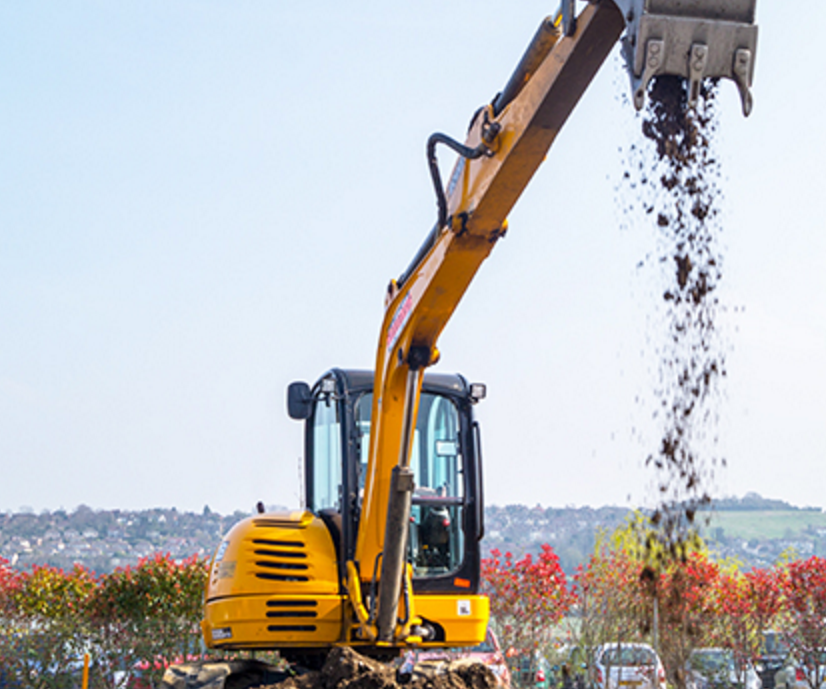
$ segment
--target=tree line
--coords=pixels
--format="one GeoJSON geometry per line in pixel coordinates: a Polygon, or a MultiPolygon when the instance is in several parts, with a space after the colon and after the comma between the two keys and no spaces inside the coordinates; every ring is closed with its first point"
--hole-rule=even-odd
{"type": "Polygon", "coordinates": [[[671,686],[684,689],[689,656],[696,648],[719,647],[730,650],[740,671],[763,654],[764,632],[779,630],[812,689],[818,689],[825,679],[826,665],[821,664],[826,650],[826,559],[814,556],[806,559],[786,558],[772,567],[745,569],[735,561],[716,561],[699,538],[691,539],[676,557],[654,557],[640,534],[646,529],[640,516],[610,535],[601,534],[591,556],[570,579],[564,573],[552,548],[544,546],[539,557],[515,557],[495,551],[483,563],[483,583],[491,601],[491,623],[510,658],[518,659],[539,654],[562,661],[574,646],[580,649],[583,658],[600,644],[614,642],[644,642],[654,646],[662,658],[671,686]]]}
{"type": "Polygon", "coordinates": [[[137,566],[123,568],[99,577],[81,565],[68,570],[47,566],[36,566],[26,572],[15,569],[0,560],[0,686],[18,689],[69,689],[77,686],[85,654],[90,658],[90,687],[97,689],[118,689],[138,686],[149,689],[158,685],[167,664],[200,654],[199,623],[207,573],[207,561],[194,557],[178,562],[165,554],[141,560],[137,566]]]}
{"type": "MultiPolygon", "coordinates": [[[[552,547],[545,544],[538,555],[515,556],[495,550],[483,562],[483,588],[491,598],[491,624],[513,660],[537,653],[553,657],[570,648],[592,649],[601,643],[644,641],[658,648],[673,687],[685,687],[684,667],[692,648],[718,646],[730,649],[738,660],[752,660],[760,656],[763,631],[780,630],[805,671],[811,689],[818,689],[824,678],[819,660],[826,651],[826,559],[811,557],[807,559],[787,558],[771,567],[746,569],[733,561],[716,561],[698,538],[676,558],[653,560],[640,537],[640,518],[608,534],[601,534],[588,560],[571,576],[566,576],[552,547]]],[[[44,565],[21,571],[0,560],[0,686],[28,689],[67,689],[76,686],[84,654],[90,655],[90,686],[96,689],[157,686],[167,664],[203,655],[199,630],[208,562],[195,556],[180,562],[161,554],[101,576],[79,565],[68,571],[44,565]]]]}

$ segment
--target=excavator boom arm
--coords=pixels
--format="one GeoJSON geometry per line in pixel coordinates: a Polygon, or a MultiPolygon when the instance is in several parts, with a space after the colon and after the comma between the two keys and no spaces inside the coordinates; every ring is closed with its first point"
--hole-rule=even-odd
{"type": "Polygon", "coordinates": [[[437,358],[436,342],[480,266],[505,231],[507,215],[538,168],[555,137],[624,29],[624,20],[613,2],[588,5],[580,16],[573,36],[558,38],[556,29],[548,52],[529,79],[497,117],[492,106],[483,107],[473,121],[465,148],[486,150],[475,159],[460,157],[446,188],[444,224],[438,224],[414,266],[389,287],[376,360],[370,454],[356,550],[363,580],[368,580],[380,553],[382,560],[379,606],[379,639],[389,641],[396,623],[394,602],[398,600],[409,510],[411,479],[391,479],[394,471],[409,474],[410,428],[414,425],[422,370],[437,358]]]}
{"type": "Polygon", "coordinates": [[[398,636],[397,609],[402,584],[413,481],[410,458],[423,370],[438,359],[436,342],[482,262],[506,230],[506,218],[548,152],[551,144],[624,30],[623,47],[637,107],[641,107],[646,85],[656,74],[677,74],[689,80],[691,95],[704,77],[727,77],[738,83],[746,115],[751,107],[750,87],[756,38],[753,0],[604,0],[588,3],[579,16],[574,16],[572,0],[564,0],[560,16],[544,21],[505,90],[475,114],[465,145],[441,135],[432,136],[427,149],[439,204],[439,220],[408,269],[389,286],[377,352],[368,467],[355,553],[361,581],[368,581],[379,570],[377,640],[391,644],[398,636]],[[461,154],[444,191],[435,159],[435,146],[447,144],[461,154]]]}

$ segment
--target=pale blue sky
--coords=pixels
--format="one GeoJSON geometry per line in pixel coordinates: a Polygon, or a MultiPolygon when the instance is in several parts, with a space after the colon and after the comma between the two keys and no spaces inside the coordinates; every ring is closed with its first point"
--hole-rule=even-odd
{"type": "MultiPolygon", "coordinates": [[[[436,208],[425,164],[425,139],[436,129],[461,138],[471,113],[502,87],[542,17],[557,8],[540,2],[276,2],[31,1],[0,4],[0,462],[0,510],[93,507],[248,510],[256,503],[298,505],[301,429],[284,415],[284,387],[293,379],[313,380],[330,365],[371,367],[386,282],[404,268],[435,219],[436,208]]],[[[641,465],[656,440],[650,424],[657,318],[657,280],[634,266],[654,245],[653,230],[640,223],[622,230],[616,190],[623,163],[618,149],[633,141],[639,125],[621,97],[627,86],[616,56],[610,57],[510,218],[510,232],[485,265],[441,340],[442,368],[488,384],[489,398],[477,408],[484,426],[488,500],[494,504],[635,504],[650,498],[650,478],[641,465]]],[[[743,120],[733,84],[723,85],[720,150],[724,175],[724,302],[746,308],[720,322],[730,352],[726,399],[719,405],[721,445],[730,467],[718,475],[717,493],[757,493],[826,507],[822,485],[826,469],[826,241],[823,218],[826,88],[817,70],[826,5],[810,2],[792,12],[776,0],[758,0],[759,41],[752,117],[743,120]]]]}

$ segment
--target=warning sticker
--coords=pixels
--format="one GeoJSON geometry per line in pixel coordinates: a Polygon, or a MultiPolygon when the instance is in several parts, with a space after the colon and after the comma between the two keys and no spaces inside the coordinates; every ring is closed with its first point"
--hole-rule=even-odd
{"type": "Polygon", "coordinates": [[[404,326],[407,322],[411,314],[413,305],[409,291],[404,297],[395,312],[389,326],[386,338],[386,346],[388,350],[392,349],[396,342],[404,326]]]}
{"type": "Polygon", "coordinates": [[[462,616],[471,616],[471,600],[457,600],[457,615],[461,617],[462,616]]]}
{"type": "Polygon", "coordinates": [[[236,561],[227,561],[225,562],[221,562],[217,569],[217,579],[229,579],[234,578],[236,569],[236,561]]]}

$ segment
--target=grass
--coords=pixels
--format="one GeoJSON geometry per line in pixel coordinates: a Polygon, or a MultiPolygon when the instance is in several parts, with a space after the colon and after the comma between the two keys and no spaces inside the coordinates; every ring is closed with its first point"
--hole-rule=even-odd
{"type": "Polygon", "coordinates": [[[725,536],[740,538],[747,540],[756,539],[760,540],[798,537],[807,527],[826,528],[826,513],[815,511],[794,510],[732,511],[712,512],[710,523],[702,529],[705,533],[714,535],[716,528],[722,528],[725,536]]]}

